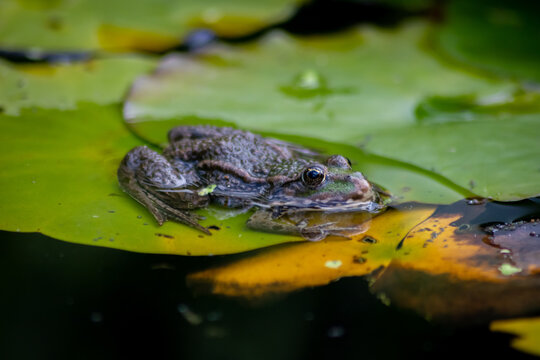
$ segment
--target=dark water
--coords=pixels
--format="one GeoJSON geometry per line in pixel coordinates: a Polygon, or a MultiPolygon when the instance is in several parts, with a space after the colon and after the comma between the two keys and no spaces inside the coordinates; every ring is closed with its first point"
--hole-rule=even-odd
{"type": "Polygon", "coordinates": [[[376,359],[461,358],[465,357],[521,359],[533,358],[509,348],[510,335],[489,332],[487,325],[457,328],[429,322],[414,314],[384,305],[369,293],[366,281],[362,278],[344,278],[327,286],[304,290],[257,305],[251,305],[235,300],[210,296],[197,296],[186,286],[185,277],[189,273],[236,257],[188,257],[140,254],[102,248],[70,244],[41,235],[0,232],[0,273],[2,283],[0,334],[0,359],[118,359],[145,356],[154,359],[170,358],[193,359],[330,359],[349,358],[376,359]]]}

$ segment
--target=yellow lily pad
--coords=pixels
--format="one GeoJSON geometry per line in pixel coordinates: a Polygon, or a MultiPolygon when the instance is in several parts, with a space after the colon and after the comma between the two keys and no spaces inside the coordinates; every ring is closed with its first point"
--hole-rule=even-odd
{"type": "Polygon", "coordinates": [[[225,265],[192,274],[187,279],[196,288],[201,287],[216,294],[257,299],[272,293],[283,293],[311,286],[325,285],[342,277],[351,276],[364,276],[383,269],[393,258],[398,244],[411,228],[431,215],[434,210],[434,206],[416,206],[411,209],[391,210],[372,219],[364,233],[354,236],[349,241],[334,237],[318,242],[283,245],[225,265]]]}
{"type": "Polygon", "coordinates": [[[490,328],[491,331],[510,333],[516,335],[516,338],[511,341],[511,346],[519,350],[533,355],[540,356],[540,318],[524,318],[522,319],[517,319],[501,320],[491,323],[490,328]]]}
{"type": "Polygon", "coordinates": [[[532,235],[536,222],[521,223],[496,230],[489,228],[483,230],[473,223],[466,221],[482,213],[484,206],[474,205],[457,206],[449,212],[441,211],[411,231],[404,239],[394,259],[374,283],[372,289],[376,293],[383,294],[395,305],[414,310],[429,318],[453,322],[483,322],[497,318],[530,314],[540,309],[540,280],[536,277],[540,263],[536,255],[540,249],[540,242],[532,235]]]}
{"type": "Polygon", "coordinates": [[[140,0],[136,1],[122,0],[83,0],[61,1],[37,0],[5,0],[0,3],[0,48],[57,51],[105,50],[110,51],[161,51],[178,45],[182,39],[189,31],[200,28],[207,28],[213,30],[220,36],[236,36],[245,35],[276,22],[282,21],[290,15],[298,1],[292,0],[233,1],[211,0],[200,1],[186,0],[177,1],[159,0],[140,0]]]}

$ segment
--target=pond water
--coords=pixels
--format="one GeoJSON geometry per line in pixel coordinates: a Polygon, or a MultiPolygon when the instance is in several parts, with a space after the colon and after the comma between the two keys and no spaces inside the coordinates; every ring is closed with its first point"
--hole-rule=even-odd
{"type": "Polygon", "coordinates": [[[509,348],[510,335],[490,332],[487,325],[459,326],[429,322],[413,313],[386,306],[370,293],[365,279],[358,277],[344,278],[327,286],[306,289],[255,303],[199,294],[186,286],[186,274],[228,261],[232,257],[187,257],[143,254],[65,243],[37,234],[22,234],[2,232],[0,244],[3,295],[0,299],[2,311],[0,357],[4,359],[61,358],[95,359],[124,358],[146,354],[154,358],[210,359],[291,359],[360,357],[364,359],[461,358],[465,352],[469,357],[526,359],[531,357],[509,348]]]}

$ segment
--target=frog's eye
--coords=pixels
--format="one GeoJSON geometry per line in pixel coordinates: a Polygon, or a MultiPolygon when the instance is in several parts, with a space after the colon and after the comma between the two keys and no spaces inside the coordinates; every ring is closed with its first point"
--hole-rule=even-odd
{"type": "Polygon", "coordinates": [[[327,160],[327,165],[329,166],[336,167],[344,169],[351,169],[352,163],[351,165],[351,161],[347,158],[343,156],[339,155],[331,155],[327,160]]]}
{"type": "Polygon", "coordinates": [[[322,167],[316,166],[312,166],[314,167],[309,167],[305,170],[304,171],[302,175],[302,181],[306,186],[311,187],[315,187],[319,185],[325,180],[326,176],[326,171],[322,167]]]}

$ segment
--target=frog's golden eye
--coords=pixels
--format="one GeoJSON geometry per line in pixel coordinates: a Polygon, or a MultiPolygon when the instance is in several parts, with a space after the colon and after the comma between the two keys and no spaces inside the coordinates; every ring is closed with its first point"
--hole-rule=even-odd
{"type": "Polygon", "coordinates": [[[313,188],[321,184],[325,180],[326,176],[326,170],[323,168],[318,166],[309,167],[305,169],[302,175],[302,182],[307,186],[313,188]]]}

